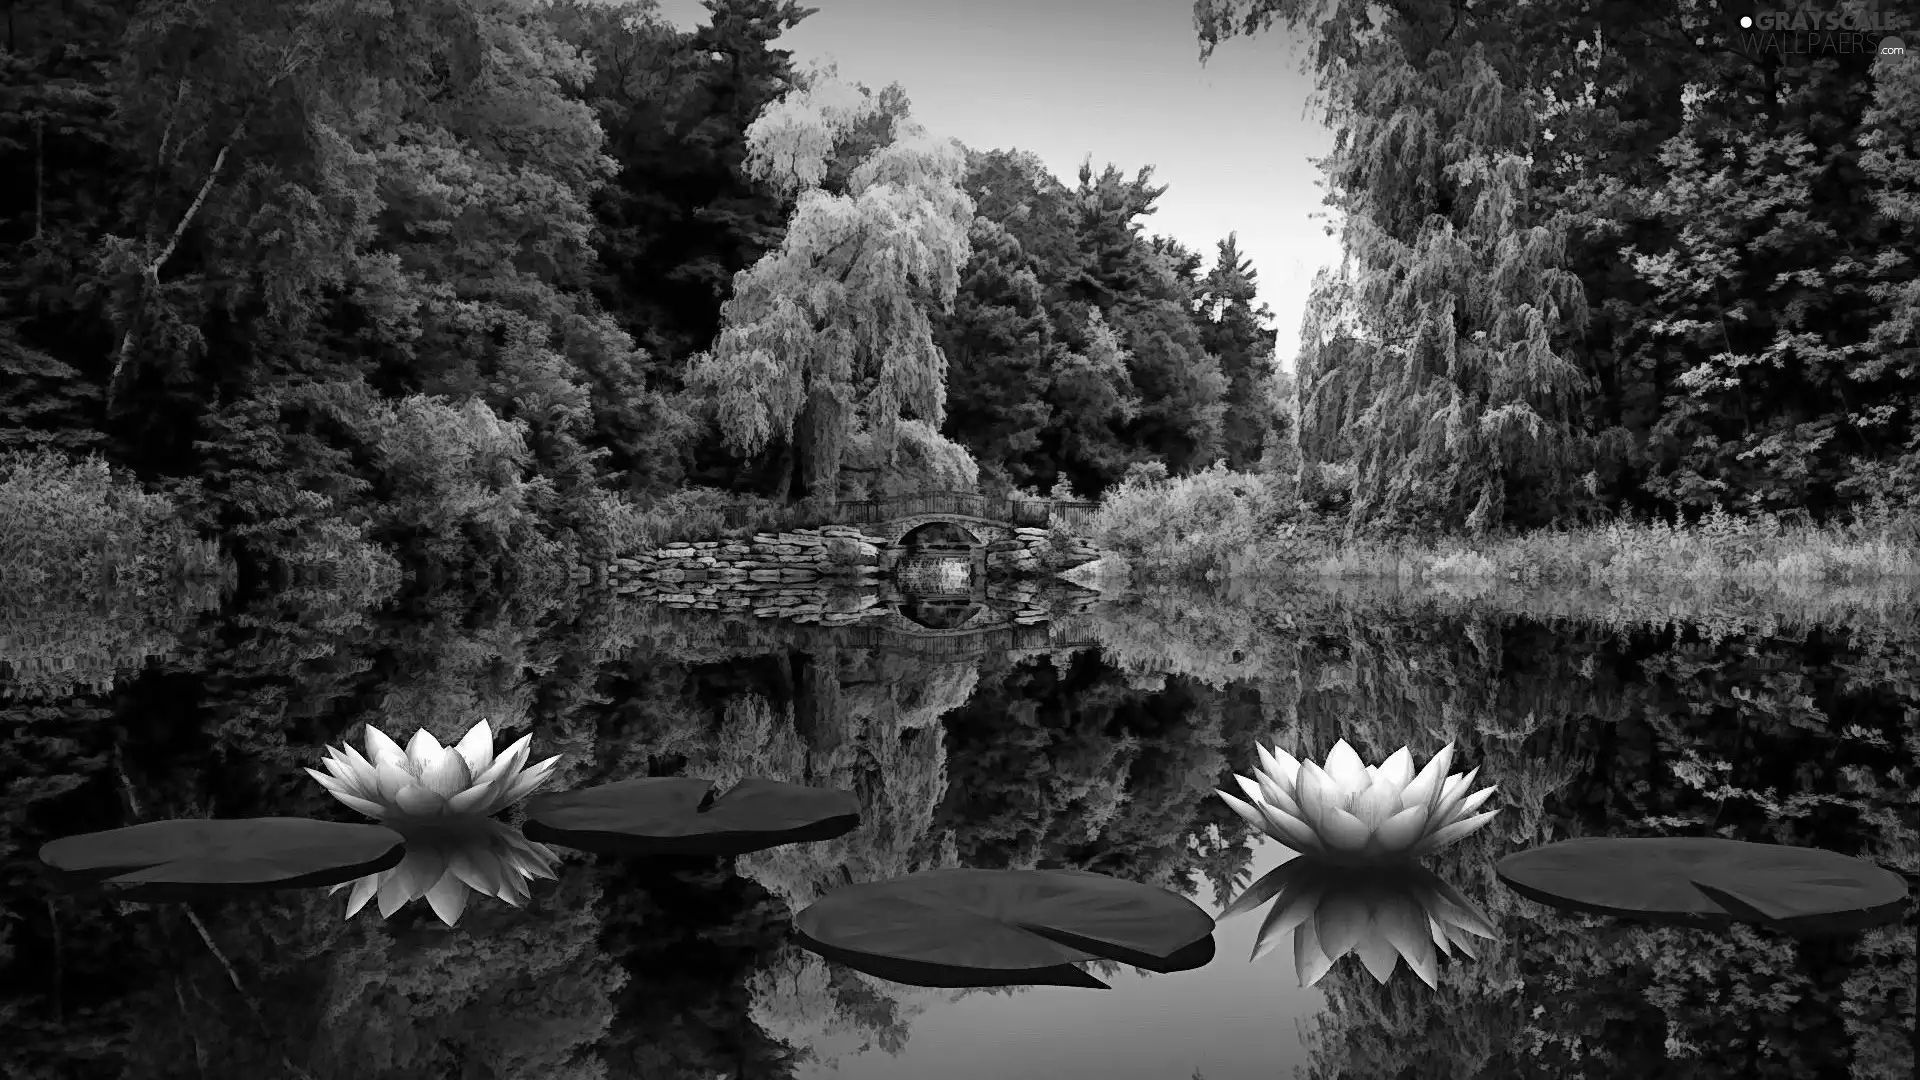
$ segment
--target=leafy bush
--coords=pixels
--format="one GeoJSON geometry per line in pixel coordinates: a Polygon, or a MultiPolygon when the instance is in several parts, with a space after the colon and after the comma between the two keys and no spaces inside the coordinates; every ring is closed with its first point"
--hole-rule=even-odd
{"type": "Polygon", "coordinates": [[[1115,552],[1142,576],[1188,576],[1227,573],[1236,558],[1242,566],[1261,541],[1273,537],[1287,515],[1274,499],[1272,489],[1258,477],[1233,472],[1219,464],[1190,476],[1168,480],[1150,464],[1133,467],[1119,486],[1110,491],[1091,521],[1092,538],[1099,547],[1115,552]]]}
{"type": "Polygon", "coordinates": [[[133,479],[117,475],[96,455],[76,462],[57,450],[40,449],[0,453],[0,577],[13,583],[116,582],[144,586],[163,580],[225,573],[217,542],[200,538],[168,494],[146,491],[133,479]]]}

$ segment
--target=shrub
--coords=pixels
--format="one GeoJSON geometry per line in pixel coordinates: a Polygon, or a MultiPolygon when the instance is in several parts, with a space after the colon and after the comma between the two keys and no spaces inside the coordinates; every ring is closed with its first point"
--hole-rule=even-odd
{"type": "Polygon", "coordinates": [[[1161,479],[1151,468],[1136,468],[1109,494],[1092,518],[1090,530],[1096,545],[1119,555],[1144,576],[1193,576],[1228,573],[1230,556],[1245,561],[1247,550],[1274,533],[1287,516],[1274,500],[1271,488],[1258,477],[1232,472],[1219,463],[1203,472],[1175,479],[1161,479]]]}
{"type": "Polygon", "coordinates": [[[118,476],[96,455],[76,462],[57,450],[40,449],[0,453],[0,576],[14,582],[115,581],[144,585],[170,578],[219,575],[227,572],[216,542],[198,537],[169,495],[146,491],[130,477],[118,476]]]}

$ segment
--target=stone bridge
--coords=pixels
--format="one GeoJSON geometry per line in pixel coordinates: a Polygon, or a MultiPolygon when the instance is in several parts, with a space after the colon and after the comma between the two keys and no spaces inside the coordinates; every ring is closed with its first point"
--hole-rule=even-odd
{"type": "MultiPolygon", "coordinates": [[[[952,526],[963,534],[949,543],[932,545],[942,556],[966,553],[976,575],[992,568],[1018,573],[1071,567],[1095,559],[1099,554],[1086,538],[1097,503],[1077,500],[1004,498],[969,492],[941,491],[871,500],[832,502],[804,502],[770,512],[763,506],[729,508],[725,520],[730,528],[753,528],[755,541],[775,545],[818,545],[821,539],[834,536],[863,538],[877,549],[877,569],[886,573],[921,544],[908,542],[917,531],[938,525],[952,526]],[[1055,537],[1064,532],[1069,540],[1056,546],[1055,537]]],[[[796,555],[777,546],[772,551],[789,559],[796,555]]]]}
{"type": "Polygon", "coordinates": [[[976,516],[951,513],[924,513],[884,521],[860,523],[857,527],[877,544],[882,542],[893,545],[900,545],[910,533],[929,525],[948,524],[955,526],[970,536],[975,546],[982,546],[994,542],[1014,539],[1016,526],[976,516]]]}
{"type": "Polygon", "coordinates": [[[1003,539],[1017,528],[1059,529],[1074,534],[1085,534],[1098,502],[1073,500],[1006,498],[959,491],[937,491],[880,499],[798,504],[784,509],[773,523],[763,520],[764,511],[742,508],[727,511],[730,525],[754,525],[767,531],[813,528],[828,525],[858,525],[864,530],[885,529],[894,543],[916,527],[936,521],[947,521],[976,533],[988,529],[1003,539]]]}

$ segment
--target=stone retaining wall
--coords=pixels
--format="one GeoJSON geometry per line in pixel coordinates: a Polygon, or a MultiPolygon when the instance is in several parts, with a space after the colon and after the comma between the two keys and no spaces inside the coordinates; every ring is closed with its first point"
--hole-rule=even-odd
{"type": "MultiPolygon", "coordinates": [[[[881,574],[881,547],[854,525],[831,525],[788,532],[755,534],[750,541],[712,541],[671,543],[652,552],[618,558],[606,568],[607,579],[617,592],[664,591],[643,586],[795,586],[822,580],[856,583],[877,581],[881,574]]],[[[986,562],[989,573],[1016,574],[1063,570],[1092,561],[1102,555],[1086,538],[1070,537],[1058,549],[1046,529],[1018,528],[1013,539],[988,543],[986,562]]],[[[702,595],[696,590],[686,590],[689,595],[702,595]]]]}
{"type": "MultiPolygon", "coordinates": [[[[845,625],[888,616],[892,610],[872,582],[819,579],[811,583],[714,582],[688,583],[633,581],[619,587],[618,592],[643,597],[662,606],[680,609],[750,611],[756,616],[827,625],[845,625]]],[[[1095,597],[1080,592],[1064,609],[1055,610],[1062,601],[1048,597],[1049,589],[1058,593],[1059,586],[1032,579],[992,583],[986,589],[988,602],[1006,612],[1012,625],[1033,625],[1086,608],[1095,597]]]]}

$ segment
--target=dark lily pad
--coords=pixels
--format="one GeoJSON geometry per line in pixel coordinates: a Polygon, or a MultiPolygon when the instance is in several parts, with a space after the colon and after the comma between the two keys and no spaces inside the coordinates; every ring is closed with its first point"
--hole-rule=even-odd
{"type": "Polygon", "coordinates": [[[202,819],[163,820],[58,839],[43,845],[39,854],[55,881],[69,888],[97,885],[111,888],[115,897],[131,900],[165,902],[200,899],[253,890],[316,887],[346,882],[396,866],[404,857],[404,839],[384,826],[292,818],[271,817],[224,820],[202,819]]]}
{"type": "Polygon", "coordinates": [[[1107,987],[1072,964],[1091,959],[1113,960],[1164,973],[1202,967],[1214,957],[1213,918],[1189,900],[1162,889],[1089,872],[1061,870],[954,870],[927,871],[888,881],[848,886],[825,896],[796,915],[794,925],[801,945],[826,957],[893,981],[940,987],[1042,984],[1107,987]]]}
{"type": "Polygon", "coordinates": [[[1705,838],[1653,838],[1579,838],[1524,851],[1502,859],[1495,868],[1500,879],[1523,896],[1557,908],[1719,930],[1733,920],[1757,924],[1799,936],[1851,933],[1900,920],[1906,907],[1908,888],[1901,876],[1866,861],[1822,849],[1705,838]]]}
{"type": "Polygon", "coordinates": [[[854,829],[860,822],[860,803],[853,793],[758,778],[744,779],[725,793],[717,793],[712,781],[697,778],[647,777],[559,793],[538,795],[529,800],[524,834],[531,840],[605,854],[642,855],[738,855],[786,844],[832,839],[854,829]]]}

